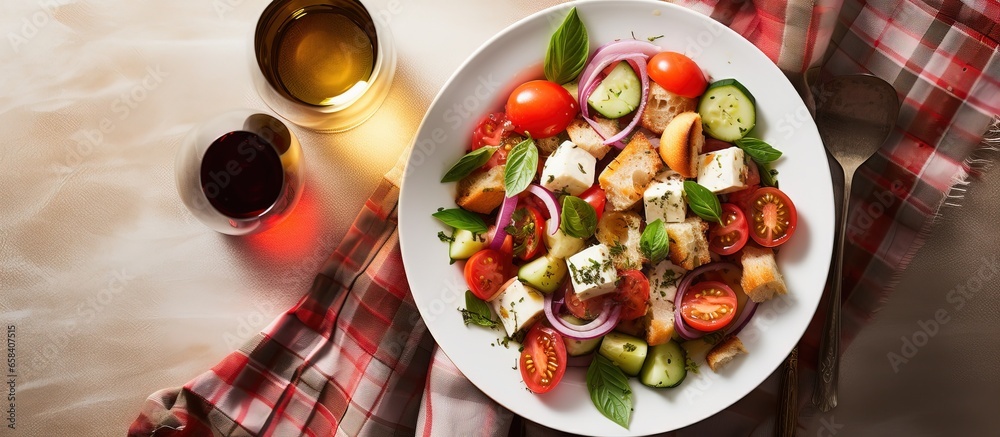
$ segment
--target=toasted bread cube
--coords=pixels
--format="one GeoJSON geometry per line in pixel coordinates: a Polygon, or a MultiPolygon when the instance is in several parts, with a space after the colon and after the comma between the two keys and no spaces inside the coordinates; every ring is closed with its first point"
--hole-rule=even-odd
{"type": "Polygon", "coordinates": [[[673,335],[675,330],[674,315],[675,307],[674,300],[677,290],[677,284],[687,271],[668,260],[663,260],[652,269],[647,277],[650,284],[650,308],[645,317],[647,343],[651,346],[665,343],[669,341],[673,335]]]}
{"type": "Polygon", "coordinates": [[[504,180],[504,165],[499,165],[484,171],[477,171],[459,181],[456,203],[463,208],[470,211],[484,214],[488,214],[498,207],[503,201],[505,197],[504,180]]]}
{"type": "Polygon", "coordinates": [[[657,173],[664,168],[664,164],[657,151],[653,148],[643,133],[637,133],[617,157],[607,167],[601,174],[599,178],[600,187],[605,190],[608,202],[614,210],[619,211],[629,209],[639,201],[657,173]]]}
{"type": "Polygon", "coordinates": [[[605,139],[613,136],[617,134],[621,131],[617,120],[609,119],[594,115],[593,119],[600,129],[600,133],[589,123],[581,118],[578,118],[572,121],[567,128],[567,132],[571,140],[582,148],[586,150],[598,159],[603,159],[610,150],[611,146],[604,143],[605,139]]]}
{"type": "Polygon", "coordinates": [[[782,276],[778,270],[772,248],[763,248],[747,245],[742,250],[741,261],[743,268],[741,280],[741,286],[746,294],[755,302],[763,302],[772,298],[776,295],[782,295],[787,294],[787,289],[782,276]]]}
{"type": "Polygon", "coordinates": [[[697,267],[711,262],[711,256],[709,252],[707,239],[705,233],[709,226],[700,217],[689,217],[682,223],[666,223],[666,229],[671,241],[669,249],[669,258],[675,264],[687,270],[692,270],[697,267]]]}

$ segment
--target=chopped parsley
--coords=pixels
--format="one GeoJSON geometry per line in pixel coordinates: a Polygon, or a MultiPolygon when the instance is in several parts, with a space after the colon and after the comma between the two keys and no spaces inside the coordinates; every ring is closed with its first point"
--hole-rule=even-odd
{"type": "Polygon", "coordinates": [[[623,346],[623,349],[628,352],[633,352],[638,348],[634,344],[626,342],[623,346]]]}
{"type": "Polygon", "coordinates": [[[578,167],[581,173],[586,174],[588,174],[587,173],[583,167],[581,163],[578,163],[578,167]]]}
{"type": "Polygon", "coordinates": [[[440,241],[448,243],[456,241],[455,240],[455,239],[447,235],[442,231],[439,231],[437,235],[440,240],[440,241]]]}
{"type": "Polygon", "coordinates": [[[688,357],[685,357],[685,370],[698,374],[700,373],[700,369],[698,364],[691,359],[690,356],[686,356],[688,357]]]}

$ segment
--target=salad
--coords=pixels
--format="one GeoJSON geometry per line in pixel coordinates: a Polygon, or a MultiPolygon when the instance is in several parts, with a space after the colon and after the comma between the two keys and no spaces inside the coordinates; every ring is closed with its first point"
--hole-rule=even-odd
{"type": "Polygon", "coordinates": [[[502,332],[501,344],[521,343],[516,368],[529,391],[541,395],[558,387],[569,366],[585,366],[588,391],[595,406],[605,416],[627,429],[632,409],[630,377],[653,389],[680,387],[689,371],[700,371],[690,355],[702,353],[713,372],[748,351],[737,336],[762,302],[787,292],[773,252],[793,236],[798,221],[794,204],[779,188],[772,165],[783,154],[754,135],[757,101],[738,78],[710,79],[692,58],[657,45],[659,37],[626,38],[606,43],[591,53],[588,32],[574,7],[550,39],[544,63],[544,77],[517,85],[501,110],[485,114],[472,133],[467,153],[442,176],[442,183],[457,184],[456,207],[440,208],[432,215],[448,227],[438,237],[448,244],[451,261],[463,270],[467,286],[464,323],[502,332]]]}

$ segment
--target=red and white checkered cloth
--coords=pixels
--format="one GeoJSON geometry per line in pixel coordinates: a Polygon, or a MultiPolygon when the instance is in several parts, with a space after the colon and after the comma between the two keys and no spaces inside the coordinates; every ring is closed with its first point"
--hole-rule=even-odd
{"type": "MultiPolygon", "coordinates": [[[[133,436],[446,435],[506,436],[513,422],[527,435],[543,429],[519,420],[477,390],[434,345],[414,305],[403,270],[396,231],[399,167],[395,168],[377,189],[306,295],[246,345],[182,387],[160,391],[149,397],[128,433],[133,436]]],[[[891,290],[893,282],[919,248],[942,205],[956,201],[971,176],[987,163],[980,154],[1000,142],[1000,57],[996,51],[1000,32],[1000,6],[996,2],[895,0],[875,1],[684,0],[676,2],[717,19],[746,36],[795,80],[821,64],[820,78],[859,72],[872,73],[893,83],[903,103],[896,129],[879,154],[864,167],[855,183],[856,200],[850,218],[844,297],[844,333],[846,343],[869,321],[891,290]]],[[[746,435],[767,433],[776,400],[774,393],[759,389],[721,413],[676,434],[746,435]]],[[[812,368],[822,320],[817,317],[800,346],[803,369],[812,368]]],[[[812,378],[803,377],[803,387],[808,389],[812,378]]]]}

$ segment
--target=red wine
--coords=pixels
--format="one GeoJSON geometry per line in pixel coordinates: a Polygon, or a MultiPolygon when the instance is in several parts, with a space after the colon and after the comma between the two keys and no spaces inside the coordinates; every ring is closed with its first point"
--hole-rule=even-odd
{"type": "Polygon", "coordinates": [[[284,174],[281,160],[275,148],[264,138],[254,133],[246,131],[236,131],[225,134],[216,140],[207,148],[201,164],[200,179],[202,190],[212,206],[221,213],[231,218],[246,219],[259,216],[269,209],[279,197],[283,188],[284,174]]]}

